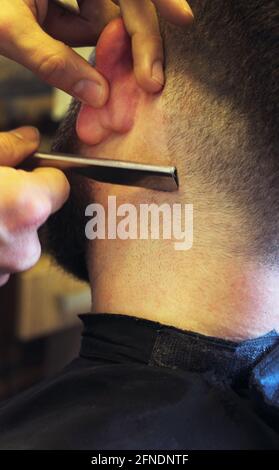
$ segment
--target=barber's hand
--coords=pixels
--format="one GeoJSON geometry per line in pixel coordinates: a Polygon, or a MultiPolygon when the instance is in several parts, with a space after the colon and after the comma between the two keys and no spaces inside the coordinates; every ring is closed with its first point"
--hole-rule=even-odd
{"type": "Polygon", "coordinates": [[[10,132],[0,133],[0,286],[4,285],[8,280],[11,273],[20,272],[30,268],[38,261],[41,251],[37,230],[47,219],[50,215],[59,209],[65,202],[69,194],[69,185],[63,173],[54,169],[38,169],[32,172],[27,172],[13,168],[19,164],[22,160],[37,149],[39,145],[39,134],[34,128],[25,127],[10,132]]]}
{"type": "Polygon", "coordinates": [[[53,0],[1,0],[0,17],[0,54],[4,55],[27,67],[48,83],[65,91],[71,95],[95,107],[102,107],[108,99],[109,93],[109,88],[105,79],[83,59],[68,46],[88,46],[95,45],[99,35],[106,24],[121,13],[128,31],[132,38],[135,69],[136,76],[141,86],[149,92],[157,92],[162,88],[163,74],[161,66],[163,59],[163,51],[155,5],[163,16],[173,23],[186,24],[192,20],[192,14],[186,0],[79,0],[80,14],[70,13],[60,6],[53,0]]]}
{"type": "Polygon", "coordinates": [[[185,25],[189,23],[193,20],[193,13],[187,1],[183,0],[112,0],[120,6],[121,12],[126,28],[132,39],[132,47],[134,63],[134,70],[138,83],[148,92],[159,92],[164,84],[164,73],[163,69],[164,55],[162,40],[160,33],[157,11],[166,19],[170,22],[179,25],[185,25]]]}

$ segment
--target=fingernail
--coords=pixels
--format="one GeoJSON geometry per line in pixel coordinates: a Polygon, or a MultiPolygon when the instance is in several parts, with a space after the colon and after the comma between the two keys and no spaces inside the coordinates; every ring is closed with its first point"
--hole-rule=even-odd
{"type": "Polygon", "coordinates": [[[11,132],[14,135],[21,140],[29,141],[34,142],[39,142],[40,138],[40,134],[37,128],[31,127],[24,127],[11,132]]]}
{"type": "Polygon", "coordinates": [[[163,86],[165,82],[165,80],[162,62],[159,60],[158,60],[154,62],[152,69],[152,79],[159,83],[159,84],[163,86]]]}
{"type": "Polygon", "coordinates": [[[77,83],[73,89],[73,93],[78,99],[87,104],[94,107],[102,107],[105,103],[105,95],[103,86],[99,83],[87,80],[84,79],[77,83]]]}

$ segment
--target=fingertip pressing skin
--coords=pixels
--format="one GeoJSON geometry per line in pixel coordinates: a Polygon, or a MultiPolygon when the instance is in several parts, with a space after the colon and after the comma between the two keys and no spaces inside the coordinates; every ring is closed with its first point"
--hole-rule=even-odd
{"type": "Polygon", "coordinates": [[[161,38],[151,38],[147,36],[143,36],[140,34],[133,35],[132,46],[134,66],[134,73],[137,81],[141,88],[147,92],[152,94],[161,92],[165,83],[163,60],[163,49],[161,41],[161,38]],[[150,63],[150,57],[154,57],[153,63],[150,63]]]}

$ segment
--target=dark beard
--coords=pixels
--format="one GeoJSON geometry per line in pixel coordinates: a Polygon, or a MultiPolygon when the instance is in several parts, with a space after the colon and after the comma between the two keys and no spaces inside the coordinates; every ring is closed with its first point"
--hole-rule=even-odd
{"type": "MultiPolygon", "coordinates": [[[[67,271],[79,279],[85,281],[89,281],[88,271],[86,263],[86,256],[87,240],[85,234],[85,226],[86,222],[85,213],[85,209],[89,202],[89,186],[86,178],[70,174],[67,175],[71,186],[71,192],[70,197],[66,203],[60,211],[50,217],[40,232],[43,248],[48,254],[52,255],[59,265],[67,271]]],[[[57,152],[73,153],[78,152],[78,138],[75,129],[75,125],[77,116],[80,106],[79,102],[73,101],[65,118],[59,128],[52,149],[57,152]]]]}

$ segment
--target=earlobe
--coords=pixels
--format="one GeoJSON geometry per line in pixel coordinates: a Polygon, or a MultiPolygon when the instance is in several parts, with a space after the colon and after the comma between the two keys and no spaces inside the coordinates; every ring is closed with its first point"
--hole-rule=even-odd
{"type": "Polygon", "coordinates": [[[110,23],[104,30],[99,40],[96,50],[96,67],[107,79],[110,85],[110,97],[107,103],[103,108],[99,109],[92,108],[87,105],[82,105],[79,114],[76,127],[78,136],[81,141],[88,145],[96,145],[102,142],[114,133],[124,134],[130,131],[133,127],[134,122],[139,101],[144,92],[140,89],[134,76],[130,37],[126,31],[122,19],[118,18],[110,23]]]}

